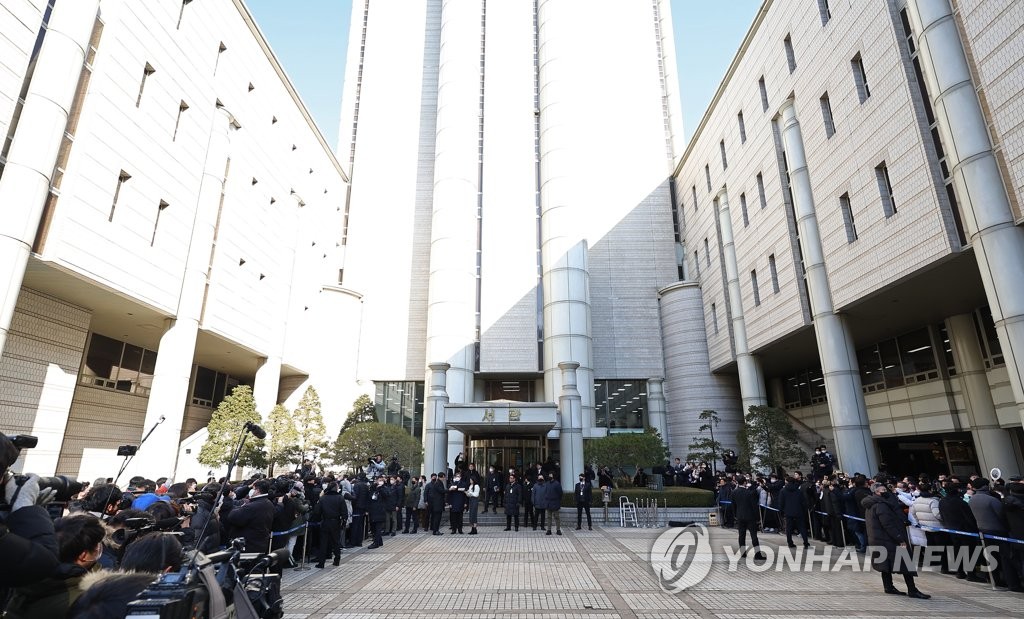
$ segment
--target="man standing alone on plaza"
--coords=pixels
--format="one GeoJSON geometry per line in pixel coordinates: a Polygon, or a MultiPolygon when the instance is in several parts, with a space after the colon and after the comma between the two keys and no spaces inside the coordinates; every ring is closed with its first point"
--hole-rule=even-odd
{"type": "Polygon", "coordinates": [[[581,473],[574,490],[577,512],[577,525],[576,530],[581,530],[582,520],[582,512],[586,511],[588,530],[592,530],[591,508],[592,496],[592,484],[586,479],[585,474],[581,473]]]}

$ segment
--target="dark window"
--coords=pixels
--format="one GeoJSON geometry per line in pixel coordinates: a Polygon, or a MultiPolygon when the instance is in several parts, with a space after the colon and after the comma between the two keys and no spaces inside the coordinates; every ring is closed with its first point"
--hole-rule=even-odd
{"type": "Polygon", "coordinates": [[[720,140],[720,151],[722,163],[723,170],[727,169],[728,165],[724,140],[720,140]]]}
{"type": "Polygon", "coordinates": [[[774,254],[769,256],[769,263],[770,273],[772,284],[773,294],[776,294],[780,292],[776,262],[774,254]]]}
{"type": "Polygon", "coordinates": [[[646,381],[638,379],[628,380],[596,380],[594,384],[595,418],[597,427],[606,427],[611,431],[629,430],[638,431],[647,426],[647,405],[646,381]]]}
{"type": "Polygon", "coordinates": [[[926,327],[897,337],[902,365],[902,372],[908,383],[918,382],[939,378],[934,350],[932,345],[930,333],[926,327]]]}
{"type": "Polygon", "coordinates": [[[947,329],[945,323],[941,323],[937,326],[940,344],[939,344],[943,350],[943,359],[949,376],[954,376],[957,374],[955,358],[952,349],[947,329]]]}
{"type": "Polygon", "coordinates": [[[710,193],[712,189],[709,166],[707,163],[705,166],[705,174],[706,178],[707,190],[710,193]]]}
{"type": "Polygon", "coordinates": [[[422,435],[423,421],[424,382],[404,381],[402,382],[376,382],[375,407],[376,417],[379,422],[400,426],[403,430],[418,438],[422,435]]]}
{"type": "Polygon", "coordinates": [[[858,237],[853,213],[849,198],[848,193],[844,193],[840,198],[840,206],[844,222],[848,243],[854,242],[858,237]]]}
{"type": "Polygon", "coordinates": [[[91,337],[89,347],[79,380],[83,384],[107,388],[142,395],[148,395],[152,382],[157,353],[95,333],[91,337]]]}
{"type": "Polygon", "coordinates": [[[117,377],[117,372],[123,348],[123,342],[94,333],[91,338],[85,364],[82,371],[82,382],[93,385],[114,388],[117,377]]]}
{"type": "Polygon", "coordinates": [[[194,405],[212,407],[217,379],[217,372],[208,368],[197,366],[193,390],[193,396],[192,400],[194,405]]]}
{"type": "Polygon", "coordinates": [[[136,103],[137,109],[140,105],[146,83],[149,76],[155,73],[155,68],[151,64],[147,62],[144,67],[144,72],[141,80],[136,103]]]}
{"type": "Polygon", "coordinates": [[[117,207],[121,189],[124,183],[132,177],[122,169],[119,174],[113,198],[110,212],[108,218],[108,222],[112,220],[117,207]]]}
{"type": "Polygon", "coordinates": [[[762,104],[762,109],[765,113],[768,109],[769,105],[765,82],[763,75],[758,82],[759,91],[762,104]]]}
{"type": "Polygon", "coordinates": [[[890,218],[898,212],[895,204],[891,182],[886,163],[884,161],[875,168],[876,178],[877,181],[884,213],[886,218],[890,218]]]}
{"type": "Polygon", "coordinates": [[[790,73],[795,72],[796,64],[795,55],[792,43],[791,35],[787,34],[784,40],[784,45],[788,68],[790,73]]]}
{"type": "Polygon", "coordinates": [[[820,99],[820,103],[826,135],[830,139],[835,133],[835,127],[828,93],[826,92],[820,99]]]}
{"type": "Polygon", "coordinates": [[[831,18],[831,14],[829,4],[829,0],[818,0],[818,5],[821,22],[822,26],[826,25],[831,18]]]}
{"type": "Polygon", "coordinates": [[[740,193],[740,202],[742,218],[743,224],[746,228],[749,224],[749,220],[747,207],[747,203],[745,193],[740,193]]]}
{"type": "Polygon", "coordinates": [[[762,210],[766,208],[766,199],[762,173],[758,173],[756,176],[756,181],[758,192],[760,207],[762,210]]]}
{"type": "Polygon", "coordinates": [[[861,55],[858,52],[851,61],[855,82],[859,100],[862,105],[870,96],[870,89],[863,62],[861,55]]]}
{"type": "Polygon", "coordinates": [[[755,306],[759,306],[761,302],[758,283],[757,274],[756,270],[752,270],[750,273],[753,294],[755,306]]]}
{"type": "Polygon", "coordinates": [[[740,111],[737,116],[738,126],[740,139],[742,144],[746,143],[746,139],[745,125],[742,111],[740,111]]]}
{"type": "Polygon", "coordinates": [[[713,331],[716,336],[719,332],[719,329],[716,303],[711,303],[711,310],[713,326],[713,331]]]}
{"type": "Polygon", "coordinates": [[[990,308],[986,306],[975,312],[975,318],[976,324],[979,328],[979,339],[985,351],[985,364],[987,368],[1004,364],[1005,360],[1001,350],[1001,346],[990,308]]]}

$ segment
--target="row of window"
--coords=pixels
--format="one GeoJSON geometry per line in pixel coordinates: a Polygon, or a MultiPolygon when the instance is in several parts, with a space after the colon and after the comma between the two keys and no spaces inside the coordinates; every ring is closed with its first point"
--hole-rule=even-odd
{"type": "Polygon", "coordinates": [[[625,380],[594,380],[595,426],[611,430],[643,430],[648,424],[646,380],[638,379],[627,379],[625,380]]]}
{"type": "Polygon", "coordinates": [[[395,382],[375,381],[375,393],[374,402],[376,418],[379,422],[398,426],[415,437],[421,437],[423,432],[424,396],[425,383],[421,381],[401,381],[395,382]]]}

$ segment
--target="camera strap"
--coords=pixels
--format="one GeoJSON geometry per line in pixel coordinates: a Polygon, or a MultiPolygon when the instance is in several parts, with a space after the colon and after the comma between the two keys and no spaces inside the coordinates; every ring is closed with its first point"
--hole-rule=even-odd
{"type": "Polygon", "coordinates": [[[216,573],[212,563],[203,567],[199,571],[199,575],[201,580],[209,593],[209,617],[212,619],[223,619],[227,617],[227,612],[226,603],[222,589],[216,577],[216,573]]]}

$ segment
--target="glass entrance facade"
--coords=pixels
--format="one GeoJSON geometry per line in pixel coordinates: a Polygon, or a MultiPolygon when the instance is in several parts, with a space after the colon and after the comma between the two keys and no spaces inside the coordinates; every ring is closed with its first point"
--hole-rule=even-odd
{"type": "Polygon", "coordinates": [[[499,470],[506,470],[512,468],[522,471],[525,467],[537,462],[544,462],[548,457],[547,439],[535,438],[509,438],[478,440],[469,440],[468,462],[475,463],[478,470],[486,471],[488,467],[493,465],[499,470]]]}

